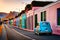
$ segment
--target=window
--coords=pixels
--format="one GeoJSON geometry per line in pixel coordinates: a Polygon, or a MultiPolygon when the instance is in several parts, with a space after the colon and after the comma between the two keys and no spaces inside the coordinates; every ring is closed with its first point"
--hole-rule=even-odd
{"type": "Polygon", "coordinates": [[[42,12],[41,13],[41,21],[46,21],[46,11],[42,12]]]}
{"type": "Polygon", "coordinates": [[[44,21],[46,21],[46,11],[44,11],[44,21]]]}
{"type": "Polygon", "coordinates": [[[60,8],[58,8],[57,11],[57,25],[60,25],[60,8]]]}
{"type": "Polygon", "coordinates": [[[35,28],[37,25],[37,13],[35,16],[35,28]]]}
{"type": "Polygon", "coordinates": [[[41,12],[41,21],[43,21],[43,12],[41,12]]]}

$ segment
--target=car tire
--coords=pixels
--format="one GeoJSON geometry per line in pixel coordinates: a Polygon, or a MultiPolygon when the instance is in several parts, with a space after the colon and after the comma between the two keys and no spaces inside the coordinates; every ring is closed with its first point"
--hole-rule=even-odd
{"type": "Polygon", "coordinates": [[[49,33],[49,35],[52,35],[52,33],[49,33]]]}

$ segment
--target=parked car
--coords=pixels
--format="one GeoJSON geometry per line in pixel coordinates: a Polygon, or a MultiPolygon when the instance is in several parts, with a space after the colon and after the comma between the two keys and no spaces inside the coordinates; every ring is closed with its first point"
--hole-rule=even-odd
{"type": "Polygon", "coordinates": [[[49,22],[43,21],[41,21],[39,27],[38,25],[35,29],[34,27],[34,33],[38,34],[43,33],[47,33],[51,34],[52,32],[51,26],[49,22]]]}

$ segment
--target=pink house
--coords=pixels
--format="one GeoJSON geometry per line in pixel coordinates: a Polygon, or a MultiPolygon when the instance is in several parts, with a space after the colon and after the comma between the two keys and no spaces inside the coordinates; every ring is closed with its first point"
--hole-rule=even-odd
{"type": "Polygon", "coordinates": [[[31,30],[33,30],[33,12],[34,11],[30,10],[26,13],[27,17],[27,28],[31,30]]]}
{"type": "Polygon", "coordinates": [[[27,29],[33,30],[35,26],[36,27],[38,25],[36,24],[40,22],[40,11],[42,7],[48,4],[52,3],[53,2],[41,2],[37,1],[39,2],[33,1],[31,4],[33,5],[31,10],[30,10],[26,12],[27,20],[27,24],[26,22],[27,26],[27,29]],[[39,4],[35,6],[35,3],[37,3],[39,4]],[[41,4],[43,3],[43,5],[41,4]]]}
{"type": "Polygon", "coordinates": [[[53,34],[57,34],[60,35],[60,19],[59,18],[60,18],[60,1],[54,3],[52,3],[39,9],[39,10],[36,11],[40,11],[37,13],[38,14],[38,22],[42,21],[43,20],[43,21],[47,21],[50,22],[51,25],[51,27],[53,31],[53,34]],[[42,15],[44,15],[42,16],[42,15]],[[42,18],[41,18],[42,17],[42,18]]]}
{"type": "Polygon", "coordinates": [[[60,18],[59,20],[60,16],[60,1],[58,1],[53,3],[52,3],[48,5],[41,7],[32,7],[32,10],[28,11],[26,15],[27,15],[27,20],[28,18],[27,22],[27,26],[31,27],[28,29],[32,30],[35,29],[33,28],[37,26],[35,25],[41,21],[46,21],[50,22],[53,33],[53,34],[57,34],[60,35],[60,18]]]}
{"type": "MultiPolygon", "coordinates": [[[[32,13],[28,13],[31,15],[32,14],[33,18],[33,30],[35,28],[40,21],[41,19],[41,13],[40,15],[41,10],[44,6],[49,4],[54,2],[48,2],[38,1],[34,1],[30,4],[32,4],[32,9],[33,13],[32,13]]],[[[31,12],[31,11],[30,10],[30,12],[31,12]]],[[[27,14],[27,16],[28,16],[28,15],[27,14]]]]}
{"type": "MultiPolygon", "coordinates": [[[[31,30],[34,30],[35,25],[36,27],[35,23],[36,25],[38,20],[36,19],[35,21],[35,16],[37,16],[39,15],[35,15],[39,13],[37,12],[35,13],[36,10],[40,9],[40,7],[32,7],[32,10],[30,10],[26,13],[27,19],[27,28],[31,30]],[[35,22],[36,20],[36,24],[35,22]]],[[[37,18],[38,17],[36,17],[36,18],[37,18]]]]}
{"type": "Polygon", "coordinates": [[[47,21],[50,22],[51,25],[51,27],[53,31],[53,34],[57,34],[60,35],[60,20],[59,17],[60,17],[60,1],[55,2],[43,7],[34,7],[32,9],[33,10],[33,27],[35,27],[37,25],[35,24],[36,22],[39,23],[40,21],[47,21]],[[35,21],[35,17],[37,20],[35,21]],[[36,17],[35,16],[36,15],[36,17]],[[43,16],[42,15],[43,15],[43,16]],[[36,17],[37,17],[37,18],[36,17]]]}
{"type": "Polygon", "coordinates": [[[40,8],[42,7],[32,7],[33,15],[33,27],[36,27],[38,25],[36,24],[40,22],[37,21],[40,21],[40,17],[39,12],[40,14],[40,8]]]}

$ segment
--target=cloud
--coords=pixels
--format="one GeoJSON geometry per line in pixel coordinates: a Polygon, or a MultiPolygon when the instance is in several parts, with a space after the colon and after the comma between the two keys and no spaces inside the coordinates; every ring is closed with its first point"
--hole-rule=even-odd
{"type": "Polygon", "coordinates": [[[3,0],[4,2],[9,3],[25,3],[29,4],[34,0],[3,0]]]}
{"type": "Polygon", "coordinates": [[[4,0],[2,1],[9,2],[20,2],[22,0],[4,0]]]}
{"type": "Polygon", "coordinates": [[[13,1],[15,2],[11,2],[12,0],[8,2],[7,0],[6,1],[4,0],[0,0],[0,12],[4,12],[15,11],[19,11],[20,10],[21,11],[22,9],[23,11],[26,5],[22,3],[18,2],[13,1]]]}
{"type": "Polygon", "coordinates": [[[3,2],[8,3],[20,3],[20,0],[3,0],[3,2]]]}

